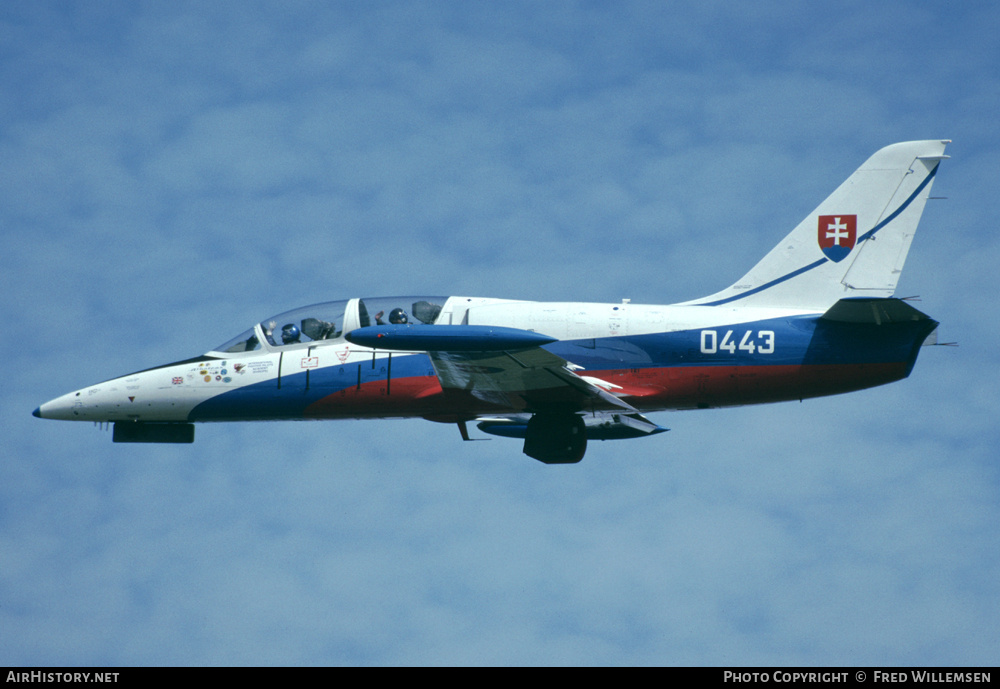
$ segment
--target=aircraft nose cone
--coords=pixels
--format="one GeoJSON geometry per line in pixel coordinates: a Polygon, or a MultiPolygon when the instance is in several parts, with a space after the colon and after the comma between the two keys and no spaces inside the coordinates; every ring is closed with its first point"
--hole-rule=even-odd
{"type": "Polygon", "coordinates": [[[41,415],[40,408],[36,408],[32,413],[33,416],[37,418],[41,418],[41,415]]]}

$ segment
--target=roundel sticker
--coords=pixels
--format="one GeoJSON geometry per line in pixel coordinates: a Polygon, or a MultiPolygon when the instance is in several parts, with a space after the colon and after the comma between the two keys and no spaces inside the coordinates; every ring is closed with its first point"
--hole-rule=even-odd
{"type": "Polygon", "coordinates": [[[855,246],[856,239],[857,215],[821,215],[818,219],[818,243],[825,256],[832,261],[838,262],[847,257],[855,246]]]}

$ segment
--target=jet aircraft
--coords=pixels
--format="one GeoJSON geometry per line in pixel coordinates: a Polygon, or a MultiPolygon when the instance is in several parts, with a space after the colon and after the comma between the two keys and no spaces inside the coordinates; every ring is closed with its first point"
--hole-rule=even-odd
{"type": "Polygon", "coordinates": [[[194,440],[194,422],[415,417],[456,425],[467,441],[470,420],[488,434],[523,439],[523,453],[546,463],[576,463],[583,458],[589,440],[636,439],[665,431],[645,413],[777,402],[843,393],[885,384],[909,376],[922,345],[935,343],[938,323],[893,293],[948,140],[897,143],[877,151],[744,276],[717,294],[677,304],[543,302],[460,296],[363,297],[320,303],[266,318],[200,356],[125,375],[63,395],[34,410],[35,417],[114,424],[113,442],[188,443],[194,440]]]}

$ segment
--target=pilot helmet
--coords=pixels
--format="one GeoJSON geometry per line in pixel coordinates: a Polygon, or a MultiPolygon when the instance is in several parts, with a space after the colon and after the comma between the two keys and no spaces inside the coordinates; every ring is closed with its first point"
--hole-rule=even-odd
{"type": "Polygon", "coordinates": [[[398,307],[391,310],[389,317],[389,322],[392,324],[404,324],[408,323],[408,319],[406,314],[403,309],[398,307]]]}
{"type": "Polygon", "coordinates": [[[284,344],[288,344],[298,342],[300,337],[300,329],[295,325],[290,323],[283,326],[281,336],[284,344]]]}

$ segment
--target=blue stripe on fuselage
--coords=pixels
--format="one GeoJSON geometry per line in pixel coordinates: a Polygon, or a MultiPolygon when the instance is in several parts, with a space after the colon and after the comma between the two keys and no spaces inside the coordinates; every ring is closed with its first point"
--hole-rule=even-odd
{"type": "Polygon", "coordinates": [[[931,320],[882,325],[833,322],[814,316],[800,316],[708,328],[642,335],[567,341],[545,345],[546,349],[588,370],[610,370],[628,368],[687,366],[780,365],[824,365],[904,362],[914,358],[916,349],[937,323],[931,320]]]}
{"type": "MultiPolygon", "coordinates": [[[[814,366],[907,363],[907,373],[915,360],[920,345],[937,323],[931,319],[881,325],[834,322],[815,316],[800,316],[681,331],[556,342],[543,347],[586,371],[601,371],[698,366],[814,366]]],[[[305,418],[309,407],[324,398],[357,387],[360,373],[362,385],[384,384],[388,373],[389,358],[380,358],[373,368],[370,360],[310,370],[307,388],[305,372],[283,376],[280,390],[275,379],[228,390],[198,405],[188,417],[191,421],[305,418]]],[[[424,354],[393,354],[391,362],[391,380],[435,376],[429,357],[424,354]]]]}
{"type": "MultiPolygon", "coordinates": [[[[225,391],[197,405],[188,416],[190,421],[279,419],[304,418],[307,407],[330,395],[358,386],[359,381],[364,385],[385,381],[389,373],[389,357],[382,357],[373,361],[368,359],[343,365],[324,367],[282,376],[280,390],[276,378],[225,391]]],[[[395,380],[417,376],[435,376],[429,356],[422,354],[393,354],[391,358],[391,378],[395,380]]]]}

